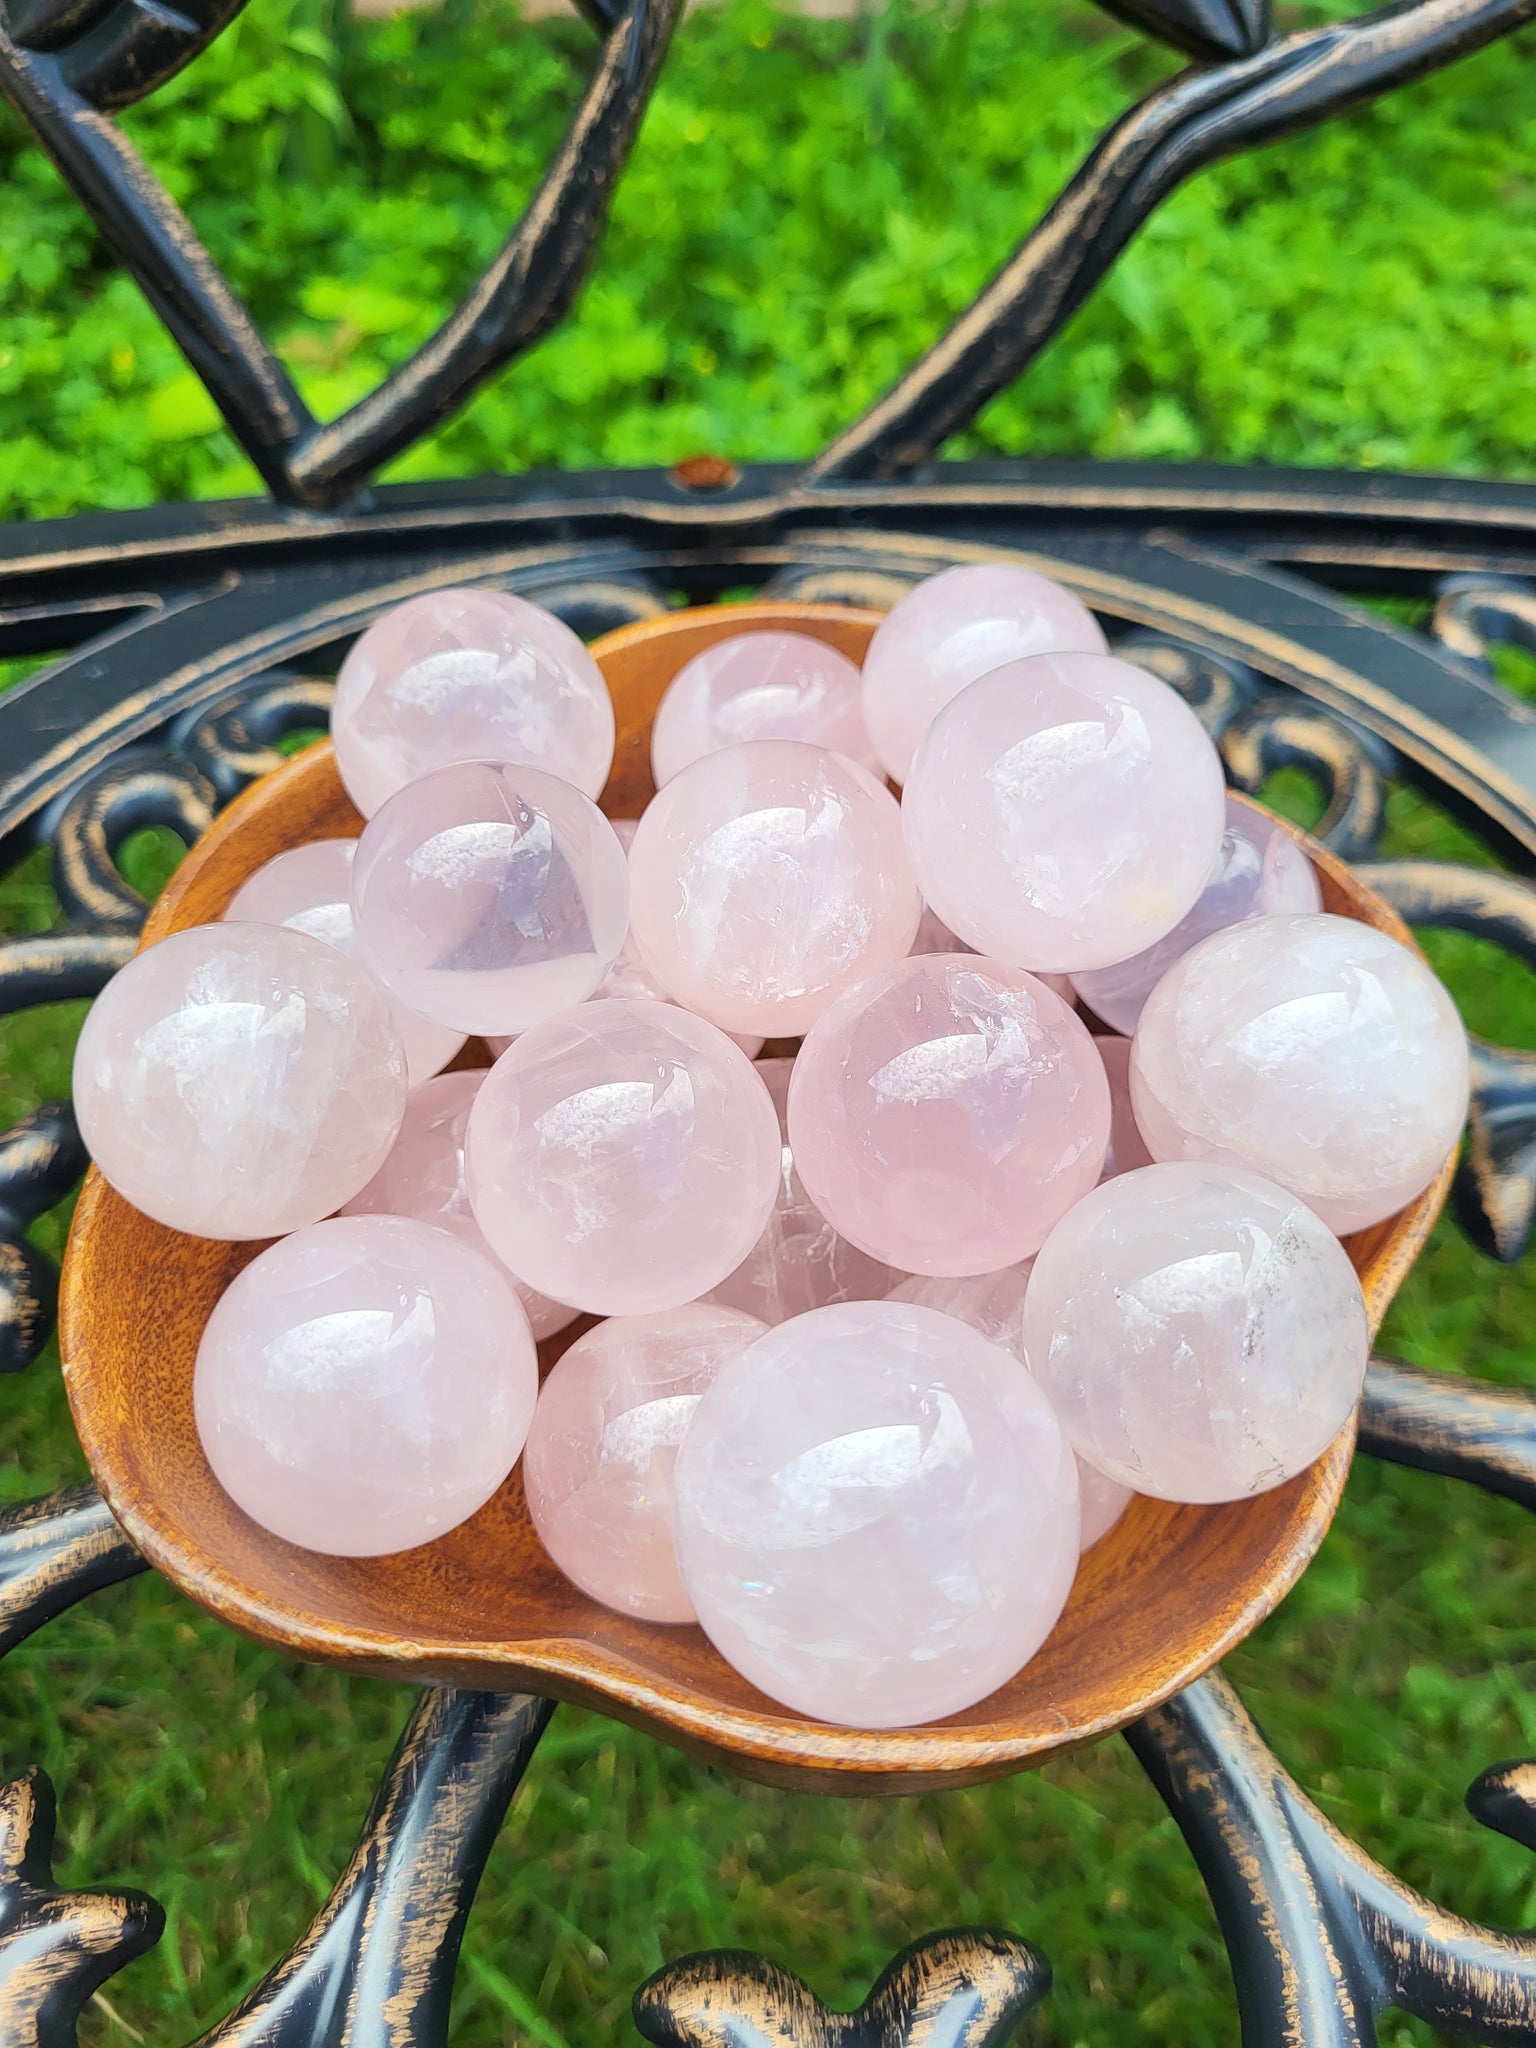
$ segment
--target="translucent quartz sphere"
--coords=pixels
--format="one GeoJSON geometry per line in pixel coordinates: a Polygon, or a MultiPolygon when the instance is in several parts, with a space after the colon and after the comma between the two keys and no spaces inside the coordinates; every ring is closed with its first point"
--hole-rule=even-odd
{"type": "Polygon", "coordinates": [[[275,1535],[310,1549],[342,1556],[385,1555],[429,1541],[463,1522],[498,1490],[518,1460],[533,1414],[538,1375],[533,1338],[507,1275],[481,1252],[441,1228],[395,1216],[333,1218],[290,1236],[259,1255],[228,1287],[205,1326],[196,1361],[193,1392],[197,1430],[216,1477],[243,1510],[275,1535]]]}
{"type": "MultiPolygon", "coordinates": [[[[295,847],[266,862],[238,890],[224,913],[225,920],[280,925],[302,931],[352,957],[355,953],[355,932],[350,898],[351,876],[357,841],[348,839],[327,839],[295,847]]],[[[408,1080],[412,1087],[438,1073],[463,1046],[465,1034],[422,1017],[390,998],[392,1013],[405,1052],[408,1080]]]]}
{"type": "MultiPolygon", "coordinates": [[[[399,1135],[378,1173],[342,1210],[347,1215],[385,1214],[408,1217],[445,1228],[489,1257],[496,1258],[474,1219],[468,1196],[465,1144],[470,1109],[485,1077],[484,1069],[441,1075],[410,1091],[399,1135]]],[[[534,1291],[512,1273],[512,1280],[536,1340],[541,1341],[569,1325],[580,1312],[534,1291]]]]}
{"type": "Polygon", "coordinates": [[[762,1234],[780,1183],[781,1141],[773,1102],[752,1065],[724,1034],[703,1020],[666,1003],[607,1000],[582,1005],[524,1033],[492,1067],[471,1111],[467,1147],[471,1199],[476,1220],[493,1248],[524,1281],[552,1297],[602,1315],[644,1314],[696,1299],[733,1272],[762,1234]]]}
{"type": "Polygon", "coordinates": [[[812,1201],[838,1231],[872,1256],[909,1273],[954,1275],[987,1273],[1030,1256],[1056,1222],[1099,1178],[1110,1127],[1109,1084],[1089,1034],[1072,1010],[1032,975],[994,960],[940,955],[912,958],[862,983],[839,1000],[806,1037],[791,1077],[787,1123],[795,1162],[812,1201]]]}
{"type": "Polygon", "coordinates": [[[461,588],[428,593],[393,608],[359,638],[340,665],[330,727],[342,780],[358,809],[369,818],[401,787],[427,772],[463,761],[500,761],[527,765],[562,779],[595,799],[607,781],[615,747],[615,718],[604,676],[580,639],[556,617],[523,599],[492,591],[461,588]]]}
{"type": "Polygon", "coordinates": [[[1076,973],[1138,954],[1172,930],[1197,902],[1217,858],[1224,828],[1225,794],[1219,757],[1196,717],[1174,690],[1141,668],[1101,655],[1064,653],[1011,663],[969,685],[936,717],[912,765],[901,805],[909,850],[919,886],[938,917],[980,952],[1040,971],[1076,973]]]}
{"type": "Polygon", "coordinates": [[[859,979],[908,953],[922,909],[903,846],[899,809],[888,791],[857,764],[823,749],[794,742],[758,741],[720,750],[679,773],[655,798],[641,819],[631,852],[631,928],[643,962],[677,1002],[731,1031],[784,1037],[803,1033],[835,997],[859,979]]]}
{"type": "MultiPolygon", "coordinates": [[[[1023,1333],[1023,1303],[1034,1263],[1032,1259],[994,1273],[957,1278],[910,1276],[890,1292],[888,1299],[920,1306],[957,1318],[992,1343],[1009,1351],[1023,1368],[1026,1362],[1023,1333]]],[[[1087,1550],[1119,1522],[1132,1497],[1132,1490],[1078,1458],[1077,1475],[1081,1514],[1080,1548],[1087,1550]]]]}
{"type": "Polygon", "coordinates": [[[474,762],[441,769],[406,786],[365,827],[354,863],[352,899],[361,958],[378,980],[409,1007],[464,1032],[514,1034],[592,995],[620,952],[627,926],[629,879],[625,854],[611,827],[590,800],[562,781],[526,768],[474,762]]]}
{"type": "Polygon", "coordinates": [[[860,672],[852,661],[821,641],[796,632],[755,631],[719,641],[686,663],[669,685],[654,716],[651,743],[652,774],[659,789],[695,760],[724,747],[746,741],[780,739],[806,742],[841,753],[878,776],[881,771],[863,722],[860,672]]]}
{"type": "Polygon", "coordinates": [[[612,1608],[656,1623],[684,1623],[696,1618],[677,1569],[673,1531],[673,1475],[677,1453],[700,1398],[720,1369],[766,1330],[758,1319],[722,1306],[694,1302],[651,1315],[609,1318],[579,1337],[554,1368],[542,1387],[524,1457],[523,1474],[530,1514],[539,1537],[561,1571],[592,1598],[612,1608]]]}
{"type": "Polygon", "coordinates": [[[1134,1490],[1173,1500],[1210,1503],[1260,1493],[1307,1468],[1341,1430],[1361,1394],[1370,1335],[1359,1282],[1344,1250],[1327,1226],[1292,1195],[1248,1172],[1203,1165],[1153,1165],[1104,1183],[1059,1224],[1038,1255],[1023,1309],[1028,1360],[1080,1455],[1134,1490]]]}
{"type": "Polygon", "coordinates": [[[1201,1160],[1246,1167],[1294,1193],[1341,1234],[1392,1216],[1430,1183],[1459,1139],[1466,1113],[1469,1079],[1466,1035],[1453,1002],[1422,958],[1386,935],[1357,922],[1327,914],[1256,919],[1201,942],[1162,979],[1143,1009],[1130,1058],[1135,1117],[1151,1154],[1159,1160],[1201,1160]]]}
{"type": "Polygon", "coordinates": [[[1111,1132],[1101,1177],[1105,1180],[1152,1163],[1152,1157],[1136,1123],[1131,1097],[1129,1071],[1131,1042],[1128,1038],[1096,1035],[1093,1040],[1104,1066],[1110,1089],[1111,1103],[1111,1132]]]}
{"type": "Polygon", "coordinates": [[[886,1300],[826,1307],[778,1326],[723,1368],[699,1404],[675,1468],[678,1565],[705,1632],[727,1661],[771,1698],[819,1720],[871,1728],[917,1725],[967,1708],[1016,1674],[1045,1639],[1065,1603],[1080,1552],[1076,1465],[1047,1400],[1014,1359],[950,1316],[886,1300]]]}
{"type": "Polygon", "coordinates": [[[1203,938],[1252,917],[1288,913],[1314,913],[1322,910],[1322,893],[1311,861],[1287,830],[1229,796],[1226,806],[1226,825],[1214,870],[1194,907],[1172,931],[1146,951],[1117,964],[1074,975],[1074,991],[1114,1032],[1131,1034],[1151,990],[1173,964],[1203,938]]]}
{"type": "Polygon", "coordinates": [[[892,780],[904,783],[915,751],[938,712],[969,683],[996,668],[1026,656],[1061,651],[1105,653],[1106,641],[1093,615],[1068,590],[1028,569],[1002,563],[957,566],[929,577],[896,604],[876,632],[866,654],[862,673],[864,720],[879,758],[892,780]]]}
{"type": "Polygon", "coordinates": [[[756,1070],[766,1085],[779,1117],[783,1144],[776,1203],[764,1231],[744,1262],[711,1292],[710,1299],[750,1313],[770,1326],[809,1310],[838,1302],[884,1298],[899,1275],[840,1236],[813,1205],[795,1168],[787,1133],[786,1110],[793,1060],[780,1058],[757,1062],[756,1070]]]}
{"type": "Polygon", "coordinates": [[[106,1181],[139,1210],[174,1229],[214,1239],[241,1240],[279,1236],[320,1220],[356,1192],[379,1167],[399,1131],[406,1098],[406,1063],[389,1000],[354,961],[316,938],[271,925],[219,923],[174,934],[130,959],[96,999],[77,1042],[73,1074],[73,1104],[83,1139],[106,1181]]]}

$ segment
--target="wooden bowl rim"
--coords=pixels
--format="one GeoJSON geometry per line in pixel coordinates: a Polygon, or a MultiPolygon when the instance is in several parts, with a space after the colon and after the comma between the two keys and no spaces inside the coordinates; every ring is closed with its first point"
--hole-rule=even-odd
{"type": "MultiPolygon", "coordinates": [[[[429,1641],[314,1616],[280,1605],[180,1535],[158,1500],[145,1498],[119,1474],[112,1451],[120,1432],[106,1427],[86,1372],[72,1361],[89,1354],[90,1291],[80,1277],[114,1196],[92,1167],[82,1190],[64,1264],[60,1324],[66,1388],[86,1458],[113,1514],[148,1561],[198,1604],[265,1644],[312,1660],[422,1681],[545,1691],[605,1710],[736,1771],[775,1783],[863,1793],[959,1785],[1021,1768],[1096,1739],[1153,1709],[1214,1665],[1276,1607],[1317,1552],[1341,1496],[1356,1438],[1354,1417],[1306,1475],[1261,1577],[1256,1569],[1180,1639],[1179,1652],[1132,1698],[1061,1727],[1021,1726],[1017,1718],[935,1724],[879,1731],[847,1729],[810,1720],[760,1695],[761,1708],[735,1708],[647,1675],[613,1648],[569,1634],[510,1637],[434,1635],[429,1641]]],[[[249,787],[227,807],[178,868],[145,924],[141,947],[178,929],[185,899],[255,814],[291,799],[310,779],[336,779],[331,744],[322,741],[249,787]]],[[[685,631],[713,638],[761,625],[819,632],[872,632],[884,614],[837,606],[765,601],[673,612],[605,635],[591,649],[601,664],[685,631]]],[[[1454,1169],[1454,1154],[1429,1188],[1389,1224],[1361,1277],[1373,1333],[1443,1204],[1454,1169]]],[[[1322,871],[1352,902],[1368,904],[1378,927],[1414,947],[1404,922],[1333,854],[1281,819],[1322,871]]],[[[1142,1503],[1138,1497],[1121,1527],[1132,1531],[1142,1503]]],[[[1228,1503],[1201,1511],[1241,1510],[1245,1503],[1228,1503]]]]}

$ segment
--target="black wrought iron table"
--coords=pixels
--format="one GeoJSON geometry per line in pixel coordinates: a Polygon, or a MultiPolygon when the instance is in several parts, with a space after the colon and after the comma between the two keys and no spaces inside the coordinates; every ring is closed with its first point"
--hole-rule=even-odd
{"type": "MultiPolygon", "coordinates": [[[[1190,53],[1192,66],[1125,114],[976,303],[889,396],[804,470],[697,458],[668,473],[546,476],[372,491],[367,478],[551,325],[572,298],[663,55],[679,0],[584,0],[600,44],[590,87],[538,194],[476,290],[416,357],[338,421],[319,426],[182,217],[110,117],[170,77],[226,25],[242,0],[12,0],[0,25],[0,83],[150,297],[271,489],[271,500],[98,515],[0,531],[0,655],[70,650],[0,701],[0,866],[46,842],[66,928],[0,946],[0,1010],[95,993],[132,950],[145,907],[114,858],[128,834],[156,822],[191,840],[293,733],[323,725],[336,661],[350,638],[386,606],[438,584],[473,581],[534,596],[588,635],[731,590],[879,605],[950,561],[1009,556],[1063,579],[1200,711],[1238,787],[1300,764],[1326,792],[1322,834],[1413,922],[1478,932],[1536,963],[1536,710],[1497,685],[1489,645],[1536,646],[1536,489],[1445,480],[1117,465],[936,462],[939,447],[1044,346],[1168,190],[1212,158],[1322,118],[1518,27],[1536,0],[1431,0],[1274,40],[1261,0],[1116,0],[1116,11],[1190,53]],[[1412,782],[1469,819],[1504,859],[1502,870],[1375,858],[1391,782],[1412,782]],[[1387,594],[1426,601],[1430,630],[1400,629],[1358,600],[1387,594]]],[[[1337,2048],[1370,2042],[1388,2005],[1481,2040],[1536,2041],[1536,1939],[1462,1923],[1401,1885],[1330,1824],[1271,1753],[1227,1680],[1213,1672],[1126,1732],[1200,1862],[1231,1954],[1247,2048],[1337,2048]]],[[[553,1708],[547,1700],[437,1690],[416,1701],[346,1871],[309,1933],[205,2040],[222,2048],[430,2048],[445,2038],[453,1970],[480,1869],[553,1708]]],[[[638,1990],[634,2016],[650,2041],[876,2048],[997,2042],[1048,1993],[1049,1963],[1024,1940],[986,1930],[935,1935],[903,1952],[852,2016],[831,2014],[779,1966],[734,1952],[679,1959],[638,1990]]],[[[62,1891],[52,1881],[53,1792],[35,1772],[0,1790],[0,2048],[66,2048],[88,1996],[160,1934],[160,1909],[143,1895],[62,1891]]],[[[1362,1449],[1536,1506],[1536,1399],[1378,1359],[1369,1374],[1362,1449]]],[[[0,1516],[0,1654],[88,1595],[145,1568],[91,1486],[34,1500],[0,1516]]],[[[67,1103],[48,1103],[0,1139],[0,1371],[32,1367],[49,1339],[58,1277],[27,1227],[70,1188],[85,1164],[67,1103]]],[[[1536,1208],[1536,1055],[1480,1044],[1458,1216],[1491,1257],[1519,1257],[1536,1208]]],[[[1490,1768],[1467,1795],[1478,1819],[1536,1849],[1536,1761],[1490,1768]]]]}

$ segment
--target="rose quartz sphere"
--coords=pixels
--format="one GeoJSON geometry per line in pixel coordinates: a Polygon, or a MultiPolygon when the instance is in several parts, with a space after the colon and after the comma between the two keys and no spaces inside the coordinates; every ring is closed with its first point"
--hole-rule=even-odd
{"type": "Polygon", "coordinates": [[[643,962],[675,1001],[731,1032],[798,1036],[854,981],[908,953],[922,908],[903,849],[899,810],[892,796],[867,772],[843,757],[799,742],[757,741],[716,751],[681,771],[654,799],[640,821],[630,855],[631,929],[643,962]]]}
{"type": "Polygon", "coordinates": [[[652,772],[659,789],[695,760],[724,747],[752,740],[797,740],[839,752],[878,776],[881,770],[863,723],[860,672],[852,661],[821,641],[796,632],[755,631],[719,641],[686,663],[668,687],[654,717],[651,742],[652,772]]]}
{"type": "Polygon", "coordinates": [[[317,938],[270,925],[220,923],[173,934],[130,959],[95,1001],[79,1037],[73,1069],[73,1100],[81,1134],[102,1175],[129,1203],[170,1228],[212,1239],[241,1240],[278,1236],[319,1220],[357,1192],[382,1162],[399,1130],[407,1094],[405,1058],[389,1001],[359,965],[317,938]]]}
{"type": "Polygon", "coordinates": [[[214,1474],[240,1508],[273,1534],[309,1549],[342,1556],[386,1555],[430,1541],[464,1521],[496,1492],[514,1467],[532,1419],[538,1379],[534,1341],[509,1279],[490,1259],[451,1233],[409,1218],[369,1216],[331,1219],[297,1233],[261,1253],[226,1289],[203,1330],[192,1389],[197,1429],[214,1474]]]}
{"type": "Polygon", "coordinates": [[[541,1391],[524,1457],[523,1474],[530,1514],[540,1539],[561,1571],[592,1598],[615,1610],[656,1623],[684,1623],[696,1617],[677,1570],[673,1531],[673,1474],[677,1452],[700,1398],[720,1370],[766,1330],[755,1317],[708,1303],[692,1303],[650,1315],[609,1318],[580,1337],[554,1366],[541,1391]]]}
{"type": "MultiPolygon", "coordinates": [[[[408,1097],[400,1133],[378,1173],[341,1211],[348,1215],[385,1214],[408,1217],[445,1228],[492,1259],[496,1257],[475,1222],[468,1197],[465,1143],[469,1112],[485,1076],[484,1069],[440,1075],[413,1090],[408,1097]]],[[[538,1342],[568,1326],[580,1312],[528,1288],[515,1274],[509,1274],[538,1342]]]]}
{"type": "Polygon", "coordinates": [[[1110,1127],[1109,1085],[1090,1036],[1076,1015],[1034,976],[994,960],[942,955],[913,958],[862,983],[839,1000],[805,1038],[791,1081],[788,1112],[790,1143],[806,1192],[835,1229],[872,1256],[910,1273],[954,1275],[986,1273],[1029,1257],[1057,1221],[1099,1178],[1110,1127]]]}
{"type": "Polygon", "coordinates": [[[1104,654],[1107,642],[1093,615],[1068,590],[1031,570],[1005,563],[954,566],[926,579],[894,606],[877,630],[867,652],[862,673],[864,719],[880,760],[893,781],[904,782],[916,749],[939,711],[976,678],[1021,657],[1063,651],[1104,654]]]}
{"type": "Polygon", "coordinates": [[[594,799],[607,781],[615,745],[615,717],[604,677],[580,639],[556,617],[525,600],[493,591],[462,588],[431,592],[392,608],[357,640],[339,669],[330,725],[338,768],[349,795],[365,817],[371,817],[392,794],[424,773],[463,761],[502,761],[533,767],[568,782],[594,799]]]}
{"type": "Polygon", "coordinates": [[[901,809],[917,884],[938,916],[978,951],[1039,971],[1077,973],[1138,954],[1170,932],[1194,906],[1217,858],[1224,828],[1225,796],[1219,756],[1193,713],[1174,690],[1144,670],[1104,655],[1062,653],[1012,663],[967,686],[935,719],[911,767],[901,809]]]}
{"type": "Polygon", "coordinates": [[[592,995],[620,952],[627,925],[629,881],[625,854],[611,827],[591,801],[567,784],[529,768],[470,762],[437,770],[402,789],[363,830],[354,864],[352,896],[360,956],[375,978],[411,1008],[464,1032],[514,1034],[592,995]]]}
{"type": "Polygon", "coordinates": [[[704,1020],[666,1003],[608,1000],[579,1006],[524,1033],[492,1067],[470,1113],[467,1151],[470,1194],[476,1220],[493,1248],[531,1287],[597,1314],[645,1314],[696,1299],[733,1272],[760,1236],[774,1205],[780,1178],[781,1142],[773,1101],[752,1065],[724,1034],[704,1020]]]}
{"type": "Polygon", "coordinates": [[[1322,909],[1321,890],[1310,859],[1285,828],[1229,796],[1226,807],[1226,825],[1214,870],[1194,907],[1173,930],[1146,951],[1117,964],[1076,974],[1072,979],[1076,994],[1116,1033],[1131,1034],[1150,991],[1172,965],[1204,937],[1253,917],[1285,913],[1315,913],[1322,909]]]}
{"type": "Polygon", "coordinates": [[[1076,1465],[1048,1402],[1015,1360],[952,1317],[886,1300],[824,1307],[772,1329],[722,1369],[700,1402],[676,1463],[676,1549],[682,1577],[708,1638],[736,1670],[776,1701],[818,1720],[870,1728],[918,1725],[968,1708],[1014,1675],[1042,1644],[1065,1603],[1080,1552],[1076,1465]]]}
{"type": "Polygon", "coordinates": [[[1028,1360],[1080,1455],[1128,1487],[1169,1500],[1212,1502],[1248,1497],[1279,1484],[1311,1465],[1343,1427],[1360,1396],[1370,1345],[1360,1281],[1330,1228],[1292,1195],[1251,1173],[1211,1165],[1153,1165],[1101,1185],[1059,1224],[1037,1257],[1023,1311],[1028,1360]]]}
{"type": "Polygon", "coordinates": [[[1131,1042],[1128,1038],[1096,1035],[1093,1040],[1104,1066],[1110,1089],[1111,1103],[1111,1132],[1101,1177],[1104,1181],[1153,1162],[1136,1122],[1131,1096],[1129,1072],[1131,1042]]]}
{"type": "MultiPolygon", "coordinates": [[[[351,873],[358,842],[348,839],[329,839],[301,845],[277,855],[263,865],[238,890],[224,913],[224,920],[279,925],[304,932],[350,956],[355,956],[355,933],[350,899],[351,873]]],[[[463,1046],[465,1034],[422,1017],[391,998],[391,1008],[406,1057],[408,1081],[413,1086],[439,1072],[463,1046]]]]}
{"type": "Polygon", "coordinates": [[[1131,1083],[1136,1120],[1152,1156],[1160,1160],[1200,1160],[1248,1168],[1290,1190],[1341,1234],[1392,1216],[1430,1184],[1459,1138],[1466,1115],[1469,1080],[1466,1034],[1451,999],[1422,958],[1385,934],[1355,921],[1330,915],[1293,915],[1255,919],[1205,940],[1173,967],[1147,999],[1132,1046],[1131,1083]]]}
{"type": "MultiPolygon", "coordinates": [[[[1026,1362],[1023,1334],[1023,1303],[1034,1263],[1032,1259],[994,1273],[955,1278],[909,1275],[887,1298],[912,1304],[955,1317],[987,1340],[1008,1351],[1024,1369],[1026,1362]]],[[[1132,1497],[1132,1491],[1078,1458],[1077,1473],[1081,1512],[1081,1549],[1086,1551],[1120,1521],[1132,1497]]]]}
{"type": "Polygon", "coordinates": [[[779,1183],[774,1210],[759,1240],[744,1262],[711,1292],[710,1299],[750,1313],[770,1326],[812,1309],[842,1301],[884,1298],[898,1277],[894,1270],[851,1244],[834,1230],[812,1203],[795,1167],[787,1133],[786,1112],[793,1060],[780,1058],[757,1062],[756,1070],[766,1085],[778,1114],[783,1142],[779,1183]]]}

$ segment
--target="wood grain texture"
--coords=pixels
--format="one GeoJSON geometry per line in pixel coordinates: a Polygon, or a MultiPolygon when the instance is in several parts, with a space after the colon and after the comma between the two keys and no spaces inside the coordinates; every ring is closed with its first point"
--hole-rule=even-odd
{"type": "MultiPolygon", "coordinates": [[[[303,1656],[388,1675],[492,1689],[543,1692],[596,1705],[693,1751],[774,1784],[850,1792],[910,1792],[997,1776],[1091,1740],[1147,1712],[1215,1663],[1274,1607],[1315,1552],[1339,1499],[1354,1443],[1353,1423],[1308,1473],[1251,1501],[1203,1508],[1137,1499],[1118,1528],[1087,1554],[1066,1610],[1043,1651],[1008,1685],[966,1712],[929,1727],[868,1733],[816,1724],[771,1703],[725,1665],[697,1629],[648,1626],[594,1605],[558,1574],[531,1530],[519,1473],[474,1518],[434,1543],[389,1558],[332,1559],[282,1543],[242,1515],[214,1480],[195,1435],[191,1375],[202,1324],[226,1285],[260,1248],[183,1237],[139,1215],[92,1172],[80,1201],[65,1267],[60,1312],[65,1379],[83,1446],[109,1505],[148,1559],[195,1600],[259,1640],[303,1656]]],[[[659,695],[684,661],[715,639],[754,625],[792,626],[860,658],[880,615],[829,607],[768,603],[690,611],[627,628],[594,645],[618,707],[619,750],[603,806],[614,816],[636,815],[649,795],[648,729],[659,695]]],[[[146,925],[144,943],[219,915],[239,884],[273,853],[308,839],[355,834],[361,823],[342,791],[328,744],[315,747],[238,798],[183,864],[146,925]]],[[[1348,1240],[1375,1330],[1443,1201],[1450,1165],[1435,1186],[1399,1218],[1348,1240]]],[[[1408,939],[1403,923],[1324,850],[1311,846],[1329,908],[1408,939]]]]}

